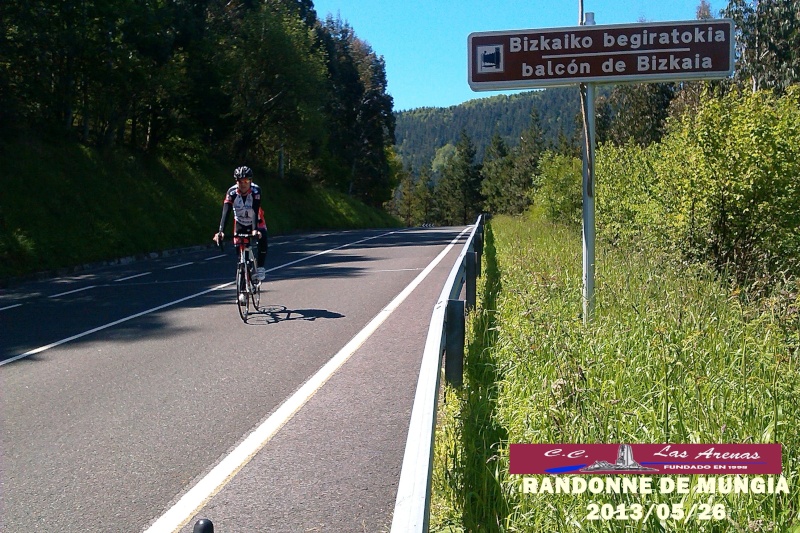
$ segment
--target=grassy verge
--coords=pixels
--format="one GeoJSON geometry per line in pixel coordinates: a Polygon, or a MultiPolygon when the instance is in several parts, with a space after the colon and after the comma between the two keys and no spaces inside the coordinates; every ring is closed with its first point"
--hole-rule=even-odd
{"type": "MultiPolygon", "coordinates": [[[[433,531],[703,531],[789,531],[800,523],[800,356],[794,336],[797,330],[786,325],[797,316],[778,313],[763,301],[749,302],[701,269],[677,265],[664,258],[599,247],[597,270],[597,314],[594,323],[584,328],[580,315],[581,277],[580,233],[533,218],[495,218],[487,232],[485,271],[480,283],[481,303],[470,318],[470,342],[463,390],[448,389],[438,428],[431,525],[433,531]],[[508,476],[508,443],[574,443],[783,443],[783,470],[791,494],[715,495],[715,503],[724,503],[729,517],[721,521],[585,521],[587,503],[633,503],[639,495],[522,495],[519,476],[508,476]]],[[[647,502],[694,503],[689,496],[656,494],[647,502]]]]}
{"type": "MultiPolygon", "coordinates": [[[[0,227],[0,282],[28,274],[167,249],[208,243],[218,224],[224,191],[233,183],[231,176],[234,164],[223,164],[189,147],[173,151],[172,155],[150,156],[120,151],[102,153],[75,143],[49,143],[37,140],[19,140],[9,144],[0,141],[0,227]]],[[[259,169],[255,169],[258,183],[264,192],[264,208],[271,234],[289,233],[296,230],[326,228],[333,229],[398,226],[399,222],[382,212],[369,208],[346,196],[304,183],[280,180],[259,169]]]]}

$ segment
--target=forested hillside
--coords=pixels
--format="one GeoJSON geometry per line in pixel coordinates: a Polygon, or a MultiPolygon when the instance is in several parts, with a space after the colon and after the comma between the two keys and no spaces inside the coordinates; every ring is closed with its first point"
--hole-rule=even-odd
{"type": "Polygon", "coordinates": [[[510,147],[518,145],[521,134],[530,126],[532,113],[537,112],[545,142],[556,147],[560,141],[577,144],[577,136],[580,132],[580,101],[577,87],[532,91],[511,95],[501,95],[471,100],[462,104],[445,108],[422,108],[399,112],[396,116],[396,150],[406,166],[410,166],[416,174],[431,162],[439,149],[447,144],[455,145],[462,130],[468,131],[477,149],[477,157],[481,160],[495,133],[510,147]]]}
{"type": "Polygon", "coordinates": [[[390,197],[393,185],[390,161],[394,135],[393,100],[386,90],[385,61],[341,19],[318,20],[312,0],[141,2],[129,0],[3,0],[0,5],[0,121],[3,135],[12,140],[21,134],[64,139],[102,150],[124,148],[139,153],[181,153],[187,145],[220,158],[267,169],[276,174],[289,174],[337,189],[377,207],[390,197]]]}
{"type": "Polygon", "coordinates": [[[395,183],[393,100],[387,92],[384,59],[342,19],[318,19],[312,0],[151,1],[117,0],[1,0],[0,9],[0,201],[0,282],[5,277],[206,242],[218,221],[222,191],[232,182],[232,168],[244,164],[256,169],[256,182],[264,187],[272,232],[317,227],[348,227],[397,223],[377,212],[391,196],[395,183]],[[23,189],[35,196],[33,213],[26,199],[16,192],[23,189]]]}

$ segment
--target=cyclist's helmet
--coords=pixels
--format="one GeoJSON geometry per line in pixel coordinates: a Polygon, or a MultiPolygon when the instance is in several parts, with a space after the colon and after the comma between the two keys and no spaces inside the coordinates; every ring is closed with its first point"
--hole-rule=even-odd
{"type": "Polygon", "coordinates": [[[252,180],[253,176],[253,173],[251,168],[247,166],[242,166],[235,169],[234,173],[234,177],[237,182],[243,179],[247,179],[252,180]]]}

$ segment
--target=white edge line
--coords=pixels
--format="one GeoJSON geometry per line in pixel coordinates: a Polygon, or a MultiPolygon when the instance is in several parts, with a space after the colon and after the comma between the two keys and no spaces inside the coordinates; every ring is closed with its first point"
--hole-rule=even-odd
{"type": "Polygon", "coordinates": [[[370,270],[367,272],[380,273],[395,272],[414,271],[418,271],[422,269],[418,268],[406,268],[404,269],[394,269],[374,270],[370,270]]]}
{"type": "Polygon", "coordinates": [[[427,501],[427,484],[420,481],[429,479],[433,458],[433,439],[435,428],[435,418],[441,373],[440,369],[444,339],[442,333],[444,324],[447,301],[453,297],[457,284],[460,288],[464,274],[463,262],[469,242],[478,226],[474,225],[471,229],[472,233],[452,268],[433,311],[422,359],[409,425],[405,450],[399,479],[391,529],[391,533],[404,533],[423,531],[427,501]]]}
{"type": "Polygon", "coordinates": [[[145,533],[177,532],[252,459],[259,451],[330,378],[358,349],[446,256],[464,232],[462,232],[402,291],[335,355],[306,382],[238,446],[193,487],[181,497],[179,501],[155,522],[145,533]]]}
{"type": "Polygon", "coordinates": [[[220,255],[209,257],[204,259],[204,261],[208,261],[224,257],[226,257],[226,254],[220,254],[220,255]]]}
{"type": "Polygon", "coordinates": [[[48,296],[48,298],[54,298],[79,292],[86,290],[88,290],[96,287],[96,285],[91,285],[82,288],[69,291],[53,295],[48,296]]]}
{"type": "Polygon", "coordinates": [[[147,275],[152,274],[152,272],[146,272],[142,273],[126,277],[114,280],[114,282],[119,282],[126,281],[132,279],[133,279],[147,275]]]}
{"type": "Polygon", "coordinates": [[[0,307],[0,311],[2,311],[10,309],[17,307],[22,306],[22,304],[14,304],[12,305],[1,308],[0,307]]]}

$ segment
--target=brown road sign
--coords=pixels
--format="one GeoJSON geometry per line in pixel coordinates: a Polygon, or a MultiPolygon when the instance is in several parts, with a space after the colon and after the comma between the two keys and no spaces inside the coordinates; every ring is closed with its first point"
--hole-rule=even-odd
{"type": "Polygon", "coordinates": [[[617,25],[602,25],[561,28],[471,33],[468,38],[469,62],[469,85],[474,91],[529,88],[585,83],[654,82],[725,78],[732,74],[734,62],[733,20],[728,19],[705,20],[617,25]]]}

